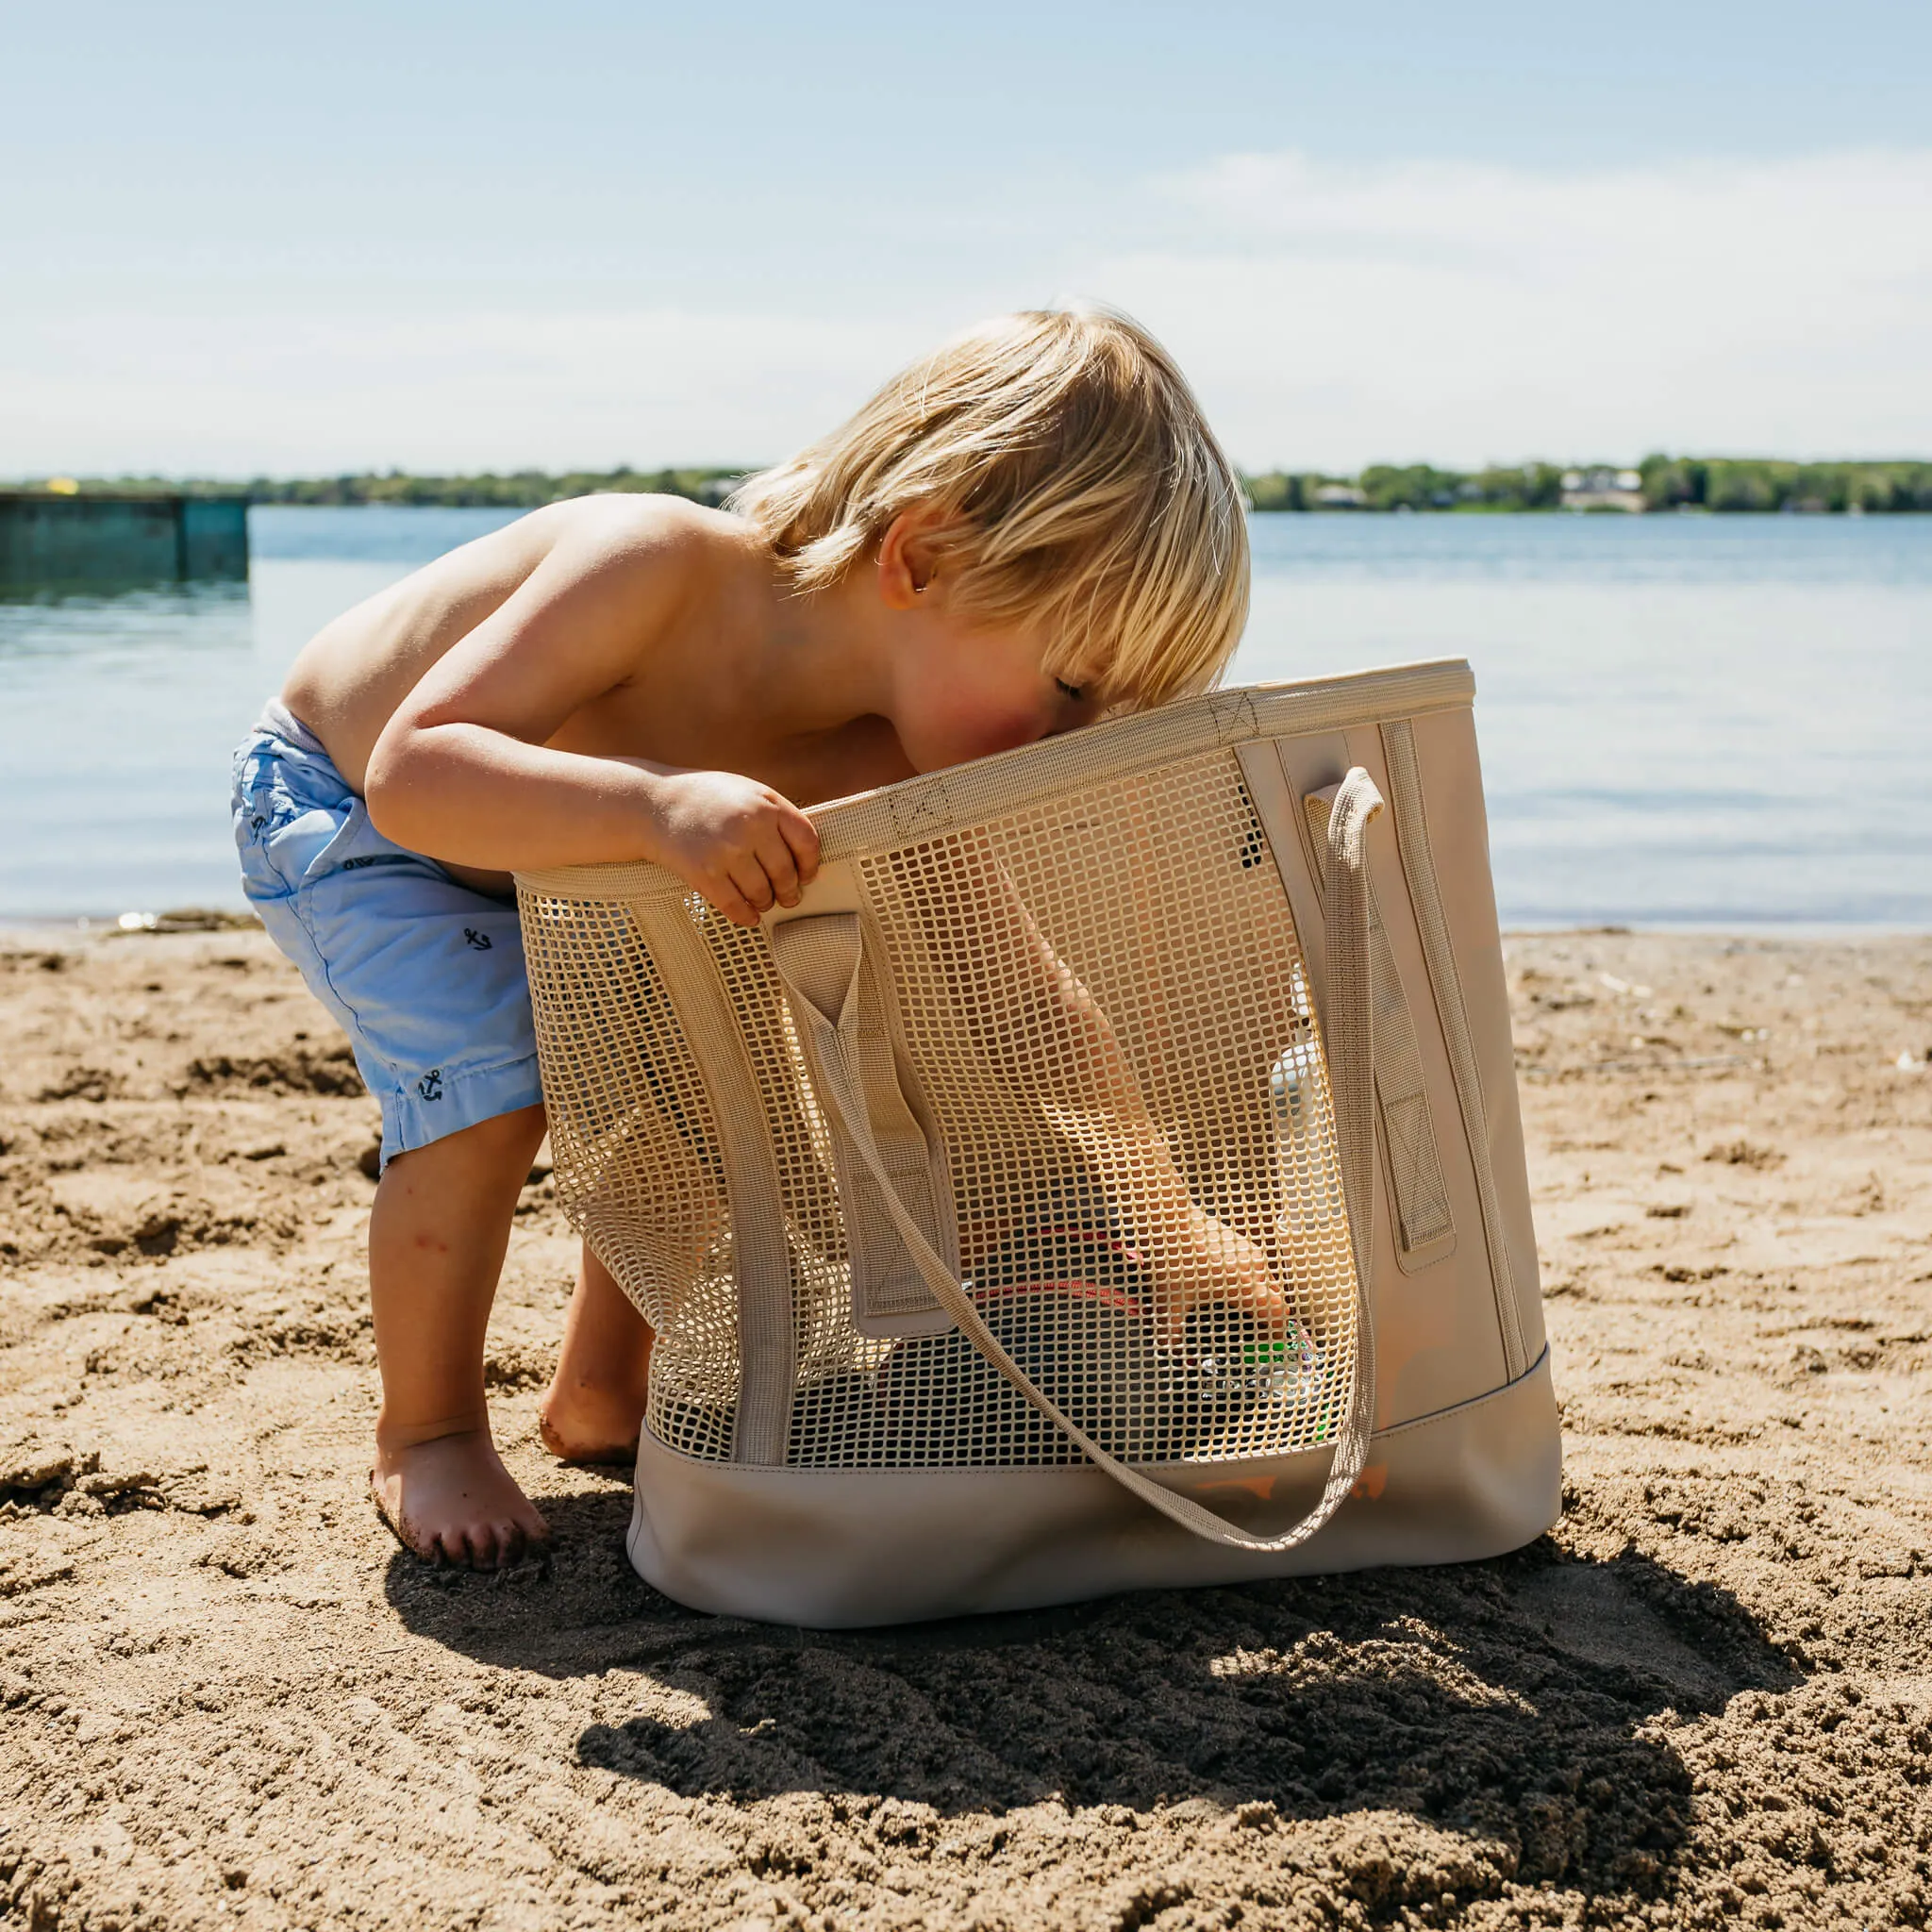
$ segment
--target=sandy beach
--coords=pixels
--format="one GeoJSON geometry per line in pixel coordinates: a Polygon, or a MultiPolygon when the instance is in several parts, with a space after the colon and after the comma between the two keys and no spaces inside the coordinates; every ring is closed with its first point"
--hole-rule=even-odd
{"type": "Polygon", "coordinates": [[[1511,939],[1508,951],[1545,1291],[1566,1432],[1566,1517],[1532,1547],[1492,1563],[1100,1603],[972,1624],[832,1638],[702,1618],[653,1593],[626,1567],[627,1479],[550,1462],[533,1419],[566,1298],[575,1245],[542,1177],[525,1191],[494,1325],[489,1375],[506,1457],[559,1532],[553,1560],[488,1578],[425,1568],[400,1552],[363,1494],[376,1386],[361,1260],[375,1121],[340,1035],[258,931],[0,941],[0,1925],[49,1932],[167,1927],[1063,1928],[1923,1925],[1932,1900],[1932,939],[1784,942],[1576,933],[1511,939]]]}

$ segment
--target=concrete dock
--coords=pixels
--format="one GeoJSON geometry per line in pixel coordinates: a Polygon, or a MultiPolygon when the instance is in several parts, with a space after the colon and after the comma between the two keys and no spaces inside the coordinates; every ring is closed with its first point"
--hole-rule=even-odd
{"type": "Polygon", "coordinates": [[[246,504],[242,498],[191,497],[177,494],[106,495],[22,491],[0,492],[0,582],[10,586],[109,581],[127,584],[246,578],[248,567],[246,504]]]}

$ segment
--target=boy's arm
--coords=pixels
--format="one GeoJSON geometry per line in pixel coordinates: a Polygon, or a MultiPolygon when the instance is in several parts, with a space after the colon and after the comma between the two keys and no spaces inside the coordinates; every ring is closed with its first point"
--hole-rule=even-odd
{"type": "Polygon", "coordinates": [[[545,743],[577,709],[629,679],[649,639],[666,632],[704,584],[704,537],[674,511],[656,516],[628,504],[564,525],[550,551],[505,603],[439,658],[391,718],[369,758],[364,795],[376,828],[397,842],[456,864],[504,871],[621,859],[650,859],[675,870],[729,917],[748,925],[776,898],[790,905],[817,866],[817,837],[806,816],[772,789],[743,776],[556,750],[545,743]]]}

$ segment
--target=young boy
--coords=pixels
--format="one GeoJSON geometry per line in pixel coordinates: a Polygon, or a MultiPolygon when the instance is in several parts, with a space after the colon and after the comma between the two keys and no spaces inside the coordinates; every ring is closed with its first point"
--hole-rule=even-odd
{"type": "MultiPolygon", "coordinates": [[[[369,1266],[383,1396],[371,1484],[378,1507],[418,1555],[487,1569],[514,1561],[549,1532],[496,1456],[482,1390],[485,1329],[516,1203],[544,1125],[511,871],[646,858],[672,870],[740,924],[797,898],[818,864],[815,831],[800,808],[1208,687],[1237,644],[1247,607],[1248,559],[1240,488],[1178,371],[1143,330],[1108,313],[1034,312],[989,323],[902,374],[829,439],[742,486],[729,514],[659,497],[608,496],[556,504],[450,554],[330,624],[308,644],[236,761],[235,823],[246,889],[269,931],[344,1026],[382,1113],[384,1166],[371,1219],[369,1266]]],[[[635,1452],[652,1332],[587,1249],[541,1420],[545,1445],[564,1459],[606,1459],[635,1452]]],[[[1187,1237],[1233,1276],[1253,1276],[1253,1258],[1196,1209],[1187,1237]]]]}

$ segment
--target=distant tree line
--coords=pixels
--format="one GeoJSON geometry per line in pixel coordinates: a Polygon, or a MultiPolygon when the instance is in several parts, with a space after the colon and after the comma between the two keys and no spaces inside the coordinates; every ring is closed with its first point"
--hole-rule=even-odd
{"type": "Polygon", "coordinates": [[[1256,510],[1311,511],[1331,509],[1517,511],[1557,508],[1560,502],[1563,468],[1540,462],[1468,473],[1420,464],[1405,466],[1373,465],[1355,476],[1311,473],[1276,472],[1249,475],[1243,479],[1256,510]]]}
{"type": "MultiPolygon", "coordinates": [[[[1636,467],[1630,495],[1650,510],[1872,512],[1932,511],[1932,462],[1908,460],[1802,463],[1768,458],[1678,458],[1654,454],[1636,467]]],[[[1602,466],[1566,466],[1534,462],[1463,473],[1426,465],[1372,466],[1354,477],[1279,471],[1244,477],[1256,510],[1324,510],[1507,512],[1560,509],[1569,496],[1591,494],[1591,485],[1633,475],[1602,466]]]]}
{"type": "Polygon", "coordinates": [[[1641,465],[1645,501],[1653,508],[1699,507],[1717,511],[1904,512],[1932,510],[1932,462],[1911,461],[1796,463],[1773,459],[1676,458],[1656,455],[1641,465]]]}
{"type": "Polygon", "coordinates": [[[595,492],[661,493],[710,504],[718,503],[747,472],[742,468],[691,468],[639,471],[624,466],[610,471],[553,474],[533,470],[458,475],[420,475],[398,472],[291,479],[258,477],[243,482],[199,478],[123,477],[114,479],[80,479],[75,487],[86,494],[180,494],[232,497],[240,494],[252,503],[314,505],[399,505],[525,508],[595,492]]]}
{"type": "MultiPolygon", "coordinates": [[[[1800,463],[1771,458],[1680,458],[1655,454],[1631,470],[1534,462],[1464,472],[1425,465],[1373,465],[1354,476],[1279,470],[1242,477],[1257,511],[1336,510],[1496,513],[1605,507],[1653,510],[1858,512],[1932,511],[1932,462],[1910,460],[1800,463]]],[[[420,475],[397,472],[297,479],[257,478],[245,483],[156,478],[60,479],[52,487],[93,494],[169,492],[245,497],[263,504],[340,505],[388,504],[525,508],[594,492],[658,492],[708,504],[720,503],[746,471],[724,468],[633,469],[626,466],[604,472],[548,473],[533,470],[464,475],[420,475]]]]}
{"type": "Polygon", "coordinates": [[[715,505],[746,472],[742,469],[697,468],[637,471],[625,466],[610,471],[553,474],[535,471],[459,476],[421,476],[398,473],[285,481],[258,479],[247,486],[247,494],[255,502],[298,504],[425,504],[462,507],[534,508],[555,501],[600,492],[659,493],[715,505]]]}

